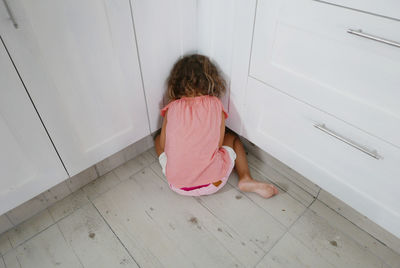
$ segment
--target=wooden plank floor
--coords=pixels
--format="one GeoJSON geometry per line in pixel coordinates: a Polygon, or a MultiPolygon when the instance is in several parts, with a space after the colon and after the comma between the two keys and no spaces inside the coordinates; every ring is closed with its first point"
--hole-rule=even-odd
{"type": "Polygon", "coordinates": [[[250,154],[249,161],[253,177],[259,180],[276,183],[281,192],[278,196],[267,200],[250,193],[241,193],[237,187],[238,176],[233,173],[224,188],[214,195],[198,197],[185,197],[172,192],[168,187],[153,149],[152,149],[92,182],[16,228],[0,236],[0,268],[63,267],[199,267],[344,267],[371,267],[400,268],[400,256],[310,195],[264,163],[250,154]]]}

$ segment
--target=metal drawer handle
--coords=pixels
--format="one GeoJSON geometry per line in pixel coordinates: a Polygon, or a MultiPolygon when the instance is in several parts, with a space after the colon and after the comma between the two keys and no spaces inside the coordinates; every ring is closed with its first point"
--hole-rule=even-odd
{"type": "Polygon", "coordinates": [[[338,139],[343,142],[355,148],[372,157],[376,159],[381,159],[381,156],[379,156],[376,150],[370,150],[342,136],[327,128],[326,128],[325,124],[314,124],[314,127],[328,134],[333,137],[338,139]]]}
{"type": "Polygon", "coordinates": [[[348,33],[362,37],[376,41],[390,45],[400,48],[400,43],[398,42],[386,39],[376,36],[370,34],[364,33],[360,30],[348,29],[347,31],[348,33]]]}
{"type": "Polygon", "coordinates": [[[7,0],[3,0],[4,5],[6,9],[13,24],[16,29],[18,28],[18,25],[16,20],[11,9],[10,8],[7,2],[7,0]]]}

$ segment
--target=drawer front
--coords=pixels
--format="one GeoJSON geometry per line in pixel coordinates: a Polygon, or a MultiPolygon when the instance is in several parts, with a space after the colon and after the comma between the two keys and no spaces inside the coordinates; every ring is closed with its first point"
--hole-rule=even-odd
{"type": "Polygon", "coordinates": [[[400,48],[387,43],[392,41],[400,43],[400,22],[315,1],[305,0],[260,0],[257,8],[257,12],[250,70],[250,76],[262,81],[308,103],[340,118],[372,134],[400,147],[400,48]],[[369,36],[360,36],[359,29],[369,36]],[[378,41],[370,38],[377,37],[383,39],[378,41]],[[354,29],[352,33],[347,32],[354,29]]]}
{"type": "Polygon", "coordinates": [[[257,145],[329,192],[333,194],[388,230],[400,237],[400,197],[398,193],[400,186],[400,153],[399,149],[314,108],[254,79],[249,78],[247,89],[246,106],[243,135],[257,145]],[[315,125],[323,127],[318,129],[315,125]]]}
{"type": "Polygon", "coordinates": [[[388,17],[398,19],[400,19],[400,1],[396,0],[383,0],[377,1],[355,0],[324,0],[320,2],[330,3],[336,5],[351,8],[370,13],[388,17]]]}

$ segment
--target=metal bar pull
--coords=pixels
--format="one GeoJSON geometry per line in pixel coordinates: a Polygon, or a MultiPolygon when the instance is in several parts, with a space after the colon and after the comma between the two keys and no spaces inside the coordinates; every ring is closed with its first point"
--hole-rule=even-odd
{"type": "Polygon", "coordinates": [[[13,24],[16,29],[18,28],[18,25],[16,20],[11,9],[10,8],[7,2],[7,0],[3,0],[4,5],[6,9],[13,24]]]}
{"type": "Polygon", "coordinates": [[[381,156],[379,156],[376,150],[370,150],[342,136],[327,128],[326,128],[325,124],[314,124],[314,127],[343,142],[355,148],[372,157],[376,159],[381,159],[381,156]]]}
{"type": "Polygon", "coordinates": [[[400,43],[398,42],[386,39],[373,35],[362,32],[362,30],[360,30],[348,29],[347,32],[351,34],[355,35],[369,39],[379,42],[394,46],[400,48],[400,43]]]}

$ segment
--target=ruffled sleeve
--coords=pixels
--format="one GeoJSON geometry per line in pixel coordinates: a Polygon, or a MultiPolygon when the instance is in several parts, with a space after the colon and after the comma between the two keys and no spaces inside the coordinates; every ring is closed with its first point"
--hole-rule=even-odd
{"type": "Polygon", "coordinates": [[[172,102],[168,103],[165,107],[160,110],[160,115],[164,117],[166,112],[168,109],[171,103],[172,102]]]}
{"type": "Polygon", "coordinates": [[[223,112],[225,116],[225,120],[226,119],[228,118],[228,114],[224,107],[224,106],[220,99],[217,98],[219,103],[221,107],[221,109],[223,112]]]}

